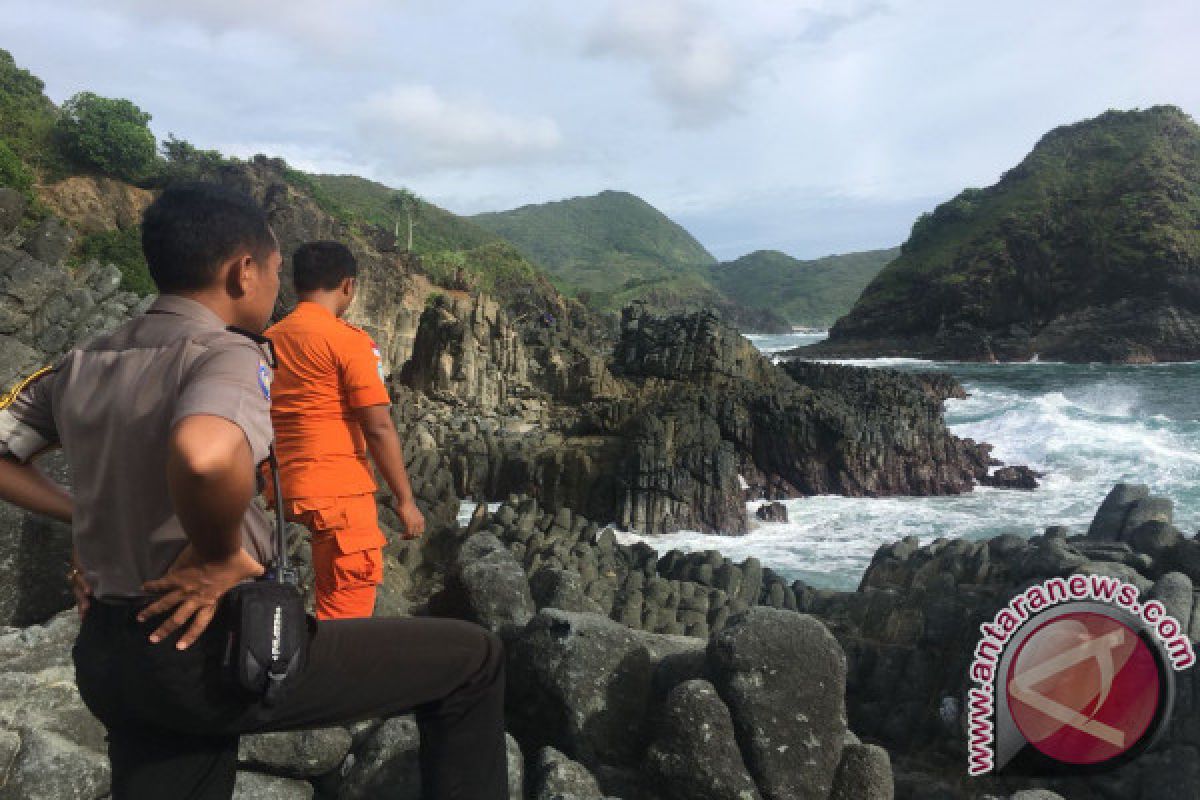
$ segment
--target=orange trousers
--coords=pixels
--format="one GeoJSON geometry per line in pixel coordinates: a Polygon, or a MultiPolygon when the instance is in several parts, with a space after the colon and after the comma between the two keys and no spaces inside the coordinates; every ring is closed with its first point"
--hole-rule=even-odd
{"type": "Polygon", "coordinates": [[[287,501],[287,518],[308,528],[312,534],[312,558],[315,577],[315,611],[318,619],[340,619],[370,617],[373,613],[376,597],[376,587],[383,581],[383,558],[381,549],[387,542],[379,527],[374,494],[294,499],[287,501]]]}

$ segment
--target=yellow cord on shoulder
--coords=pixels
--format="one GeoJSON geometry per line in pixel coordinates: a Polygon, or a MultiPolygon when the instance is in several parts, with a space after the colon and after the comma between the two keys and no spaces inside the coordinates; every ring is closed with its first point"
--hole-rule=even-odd
{"type": "Polygon", "coordinates": [[[0,410],[7,409],[24,389],[34,381],[52,369],[52,366],[45,366],[22,380],[15,386],[0,398],[0,410]]]}

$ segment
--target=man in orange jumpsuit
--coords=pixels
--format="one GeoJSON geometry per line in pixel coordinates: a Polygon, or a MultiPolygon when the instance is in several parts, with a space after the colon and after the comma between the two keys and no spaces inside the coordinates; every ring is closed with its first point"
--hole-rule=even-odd
{"type": "Polygon", "coordinates": [[[405,538],[415,538],[423,533],[425,522],[416,506],[404,464],[402,447],[392,419],[380,352],[366,332],[340,319],[354,299],[357,267],[353,254],[340,242],[320,241],[302,245],[293,256],[294,283],[299,300],[296,310],[265,332],[272,342],[278,364],[270,390],[272,401],[271,412],[288,519],[304,524],[312,533],[312,553],[316,587],[315,608],[318,619],[369,617],[373,613],[377,585],[383,580],[382,546],[387,543],[378,526],[372,474],[367,452],[394,496],[394,507],[403,525],[405,538]]]}

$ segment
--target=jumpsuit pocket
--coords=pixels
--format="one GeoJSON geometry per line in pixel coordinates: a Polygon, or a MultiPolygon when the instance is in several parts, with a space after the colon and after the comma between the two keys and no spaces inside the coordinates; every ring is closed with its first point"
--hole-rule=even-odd
{"type": "Polygon", "coordinates": [[[353,588],[379,585],[382,581],[383,575],[381,552],[377,549],[365,549],[341,555],[333,561],[336,585],[340,588],[353,588]]]}

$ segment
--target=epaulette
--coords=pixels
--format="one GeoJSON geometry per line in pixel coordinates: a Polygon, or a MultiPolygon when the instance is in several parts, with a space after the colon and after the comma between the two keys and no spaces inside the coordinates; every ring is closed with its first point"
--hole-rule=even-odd
{"type": "Polygon", "coordinates": [[[53,366],[44,366],[20,381],[0,398],[0,410],[7,409],[15,400],[23,390],[36,380],[53,369],[53,366]]]}

